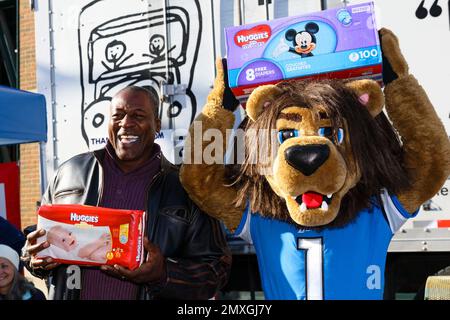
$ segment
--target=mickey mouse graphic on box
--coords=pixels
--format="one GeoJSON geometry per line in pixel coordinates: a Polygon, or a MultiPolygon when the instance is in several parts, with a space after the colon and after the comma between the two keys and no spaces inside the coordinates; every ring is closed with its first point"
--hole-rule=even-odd
{"type": "Polygon", "coordinates": [[[319,27],[315,22],[310,22],[305,25],[305,30],[298,32],[294,29],[290,29],[286,32],[285,36],[288,41],[292,41],[293,47],[289,47],[289,52],[293,52],[303,57],[308,57],[313,56],[312,52],[316,47],[316,38],[314,35],[319,31],[319,27]]]}
{"type": "Polygon", "coordinates": [[[226,37],[229,85],[235,96],[244,103],[253,90],[261,84],[273,84],[282,80],[316,78],[356,78],[363,77],[381,81],[382,63],[380,44],[376,26],[373,3],[369,2],[305,15],[275,19],[271,21],[227,28],[225,29],[226,37]]]}

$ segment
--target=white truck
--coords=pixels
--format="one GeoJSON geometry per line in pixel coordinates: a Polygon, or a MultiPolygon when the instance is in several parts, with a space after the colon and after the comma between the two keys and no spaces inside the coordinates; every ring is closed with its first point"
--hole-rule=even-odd
{"type": "MultiPolygon", "coordinates": [[[[163,129],[156,141],[161,145],[167,157],[175,163],[180,163],[184,137],[191,122],[201,109],[211,88],[215,74],[214,63],[216,57],[226,55],[223,29],[229,26],[318,11],[323,9],[368,1],[311,0],[305,1],[285,0],[74,0],[69,2],[60,0],[33,0],[32,4],[35,12],[38,91],[47,97],[48,141],[46,147],[41,149],[43,189],[60,163],[78,153],[102,147],[106,143],[109,100],[116,91],[130,84],[149,86],[157,92],[162,102],[159,112],[163,129]]],[[[375,0],[378,26],[391,28],[399,37],[402,49],[413,73],[426,89],[446,128],[450,133],[450,108],[447,91],[450,80],[450,37],[450,2],[430,0],[375,0]]],[[[395,236],[389,248],[386,272],[386,298],[410,298],[418,291],[428,276],[450,265],[450,179],[437,195],[423,206],[418,217],[407,222],[395,236]]],[[[255,294],[260,288],[257,266],[252,247],[234,239],[229,240],[235,254],[233,271],[227,291],[251,291],[250,298],[261,297],[255,294]]],[[[242,119],[243,111],[236,112],[238,124],[242,119]]]]}

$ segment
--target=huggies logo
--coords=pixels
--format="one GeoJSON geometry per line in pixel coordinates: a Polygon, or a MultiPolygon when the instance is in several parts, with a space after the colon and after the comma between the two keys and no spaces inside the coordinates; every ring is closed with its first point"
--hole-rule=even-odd
{"type": "Polygon", "coordinates": [[[70,213],[70,221],[80,222],[93,223],[98,223],[99,219],[99,218],[100,217],[96,216],[80,215],[76,213],[70,213]]]}
{"type": "Polygon", "coordinates": [[[141,249],[142,241],[141,243],[142,238],[140,235],[138,238],[138,244],[137,249],[136,260],[138,263],[141,259],[141,253],[142,247],[141,249]]]}
{"type": "Polygon", "coordinates": [[[270,26],[266,25],[259,25],[252,28],[247,30],[248,29],[241,30],[235,34],[234,38],[235,44],[243,48],[249,48],[261,46],[266,42],[267,42],[271,35],[271,30],[270,26]]]}

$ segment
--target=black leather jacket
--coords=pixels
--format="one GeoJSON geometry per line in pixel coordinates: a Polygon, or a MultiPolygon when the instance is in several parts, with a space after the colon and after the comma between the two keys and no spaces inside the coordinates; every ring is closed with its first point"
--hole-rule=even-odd
{"type": "MultiPolygon", "coordinates": [[[[209,299],[227,282],[231,265],[231,254],[226,243],[224,232],[219,222],[203,213],[191,201],[179,182],[178,170],[162,156],[161,170],[154,178],[149,188],[147,198],[147,225],[148,239],[159,247],[166,258],[167,272],[167,283],[159,286],[146,285],[140,286],[139,299],[209,299]]],[[[83,204],[96,206],[101,200],[103,183],[102,160],[105,154],[105,149],[77,155],[61,165],[43,197],[42,204],[83,204]]],[[[73,272],[67,265],[62,265],[50,272],[46,272],[41,269],[31,269],[28,264],[28,269],[35,275],[39,277],[48,277],[50,288],[49,297],[55,299],[79,299],[79,289],[67,284],[73,272]]]]}

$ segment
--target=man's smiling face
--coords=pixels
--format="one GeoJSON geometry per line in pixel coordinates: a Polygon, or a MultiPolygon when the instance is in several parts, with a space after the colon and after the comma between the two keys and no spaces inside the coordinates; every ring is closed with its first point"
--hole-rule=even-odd
{"type": "Polygon", "coordinates": [[[142,91],[131,90],[126,88],[115,95],[111,102],[111,115],[108,129],[109,139],[119,160],[119,166],[125,171],[130,171],[142,165],[145,161],[149,159],[154,142],[156,132],[160,130],[161,125],[160,121],[156,116],[155,107],[149,97],[149,95],[142,91]]]}

